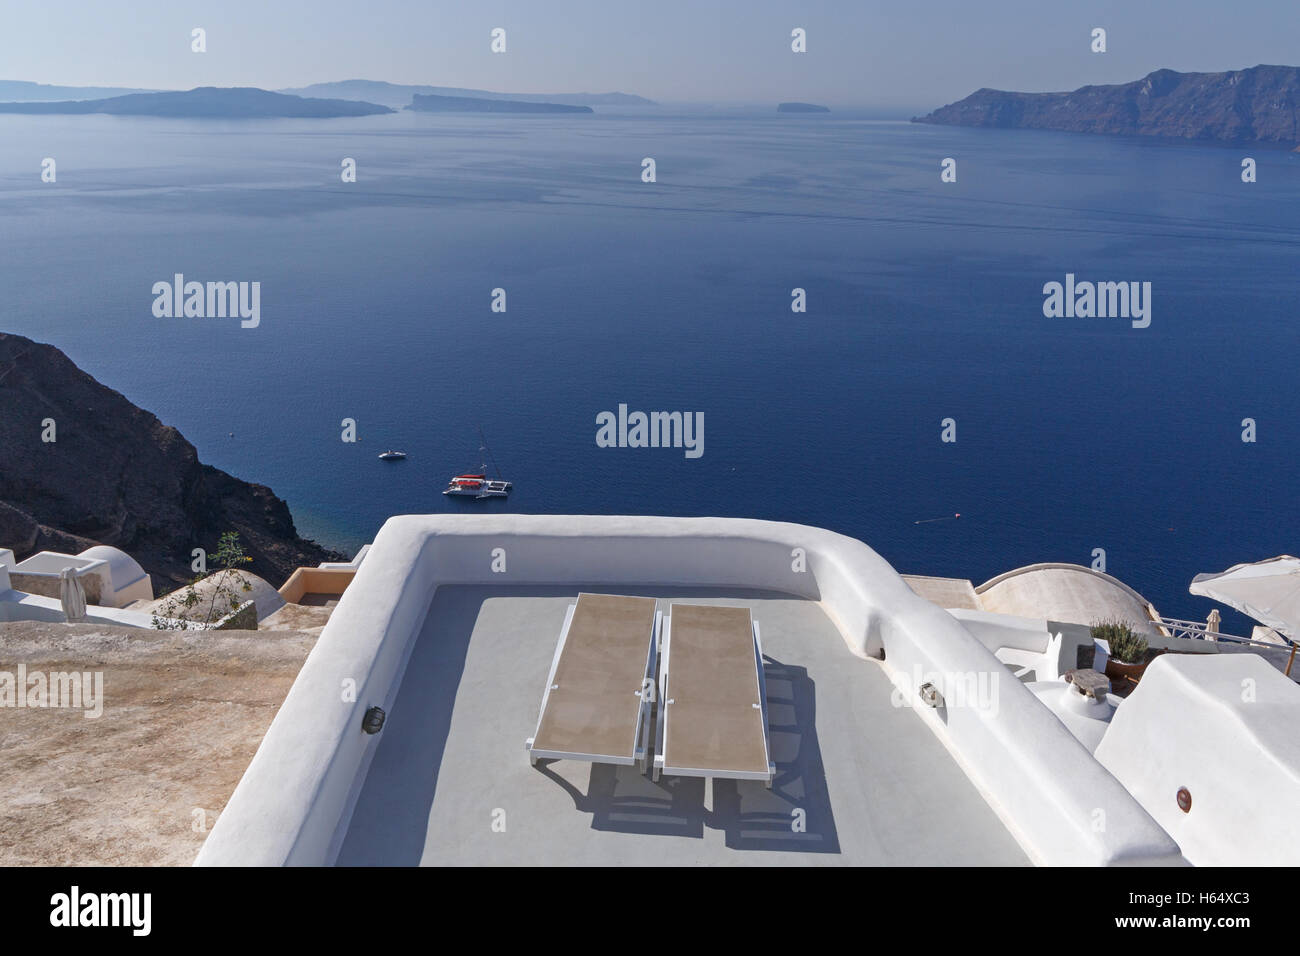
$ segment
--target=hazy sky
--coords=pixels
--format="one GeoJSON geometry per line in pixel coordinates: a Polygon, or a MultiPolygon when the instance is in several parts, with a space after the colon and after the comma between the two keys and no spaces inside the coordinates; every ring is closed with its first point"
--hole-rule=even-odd
{"type": "Polygon", "coordinates": [[[367,0],[353,3],[342,0],[68,0],[49,2],[9,0],[0,10],[0,78],[60,84],[179,88],[207,85],[280,88],[330,80],[361,78],[521,92],[626,91],[665,101],[756,102],[797,99],[843,106],[884,106],[928,109],[953,101],[982,86],[1026,90],[1071,89],[1084,84],[1129,81],[1160,67],[1209,71],[1300,61],[1300,2],[1293,0],[1115,0],[1103,3],[1056,0],[815,0],[800,2],[769,0],[367,0]],[[1090,53],[1090,31],[1096,25],[1108,29],[1108,53],[1090,53]],[[489,52],[489,31],[498,25],[507,29],[508,53],[489,52]],[[790,30],[798,25],[808,31],[808,53],[790,52],[790,30]],[[197,26],[207,29],[208,53],[190,53],[190,30],[197,26]]]}

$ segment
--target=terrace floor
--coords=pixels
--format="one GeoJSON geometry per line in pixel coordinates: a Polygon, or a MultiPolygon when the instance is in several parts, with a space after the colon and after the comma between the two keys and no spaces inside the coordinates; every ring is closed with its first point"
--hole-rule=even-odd
{"type": "Polygon", "coordinates": [[[1022,850],[919,715],[891,703],[892,686],[879,663],[854,657],[818,603],[768,592],[615,589],[619,593],[656,596],[665,612],[671,600],[749,606],[762,631],[773,754],[779,771],[771,791],[758,782],[663,777],[657,784],[631,767],[544,760],[531,767],[523,742],[534,733],[544,684],[566,610],[579,588],[444,587],[437,589],[363,785],[337,860],[340,865],[493,864],[570,865],[634,864],[657,865],[1009,865],[1029,863],[1022,850]],[[796,810],[806,825],[796,833],[796,810]]]}

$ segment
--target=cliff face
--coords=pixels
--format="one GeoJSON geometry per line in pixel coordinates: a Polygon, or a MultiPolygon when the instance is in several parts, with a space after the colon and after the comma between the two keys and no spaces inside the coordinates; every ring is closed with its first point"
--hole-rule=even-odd
{"type": "Polygon", "coordinates": [[[1070,93],[1019,93],[984,89],[914,121],[934,124],[1156,136],[1233,144],[1262,144],[1294,146],[1300,142],[1300,67],[1258,66],[1250,69],[1220,73],[1182,73],[1161,69],[1138,81],[1120,85],[1084,87],[1070,93]]]}
{"type": "Polygon", "coordinates": [[[345,558],[299,537],[286,503],[265,486],[247,483],[200,462],[194,447],[177,431],[87,375],[56,348],[0,332],[0,547],[12,547],[20,558],[36,550],[53,550],[76,553],[95,544],[108,544],[128,552],[154,576],[156,585],[193,578],[190,554],[195,547],[214,551],[221,533],[236,530],[253,562],[246,568],[278,585],[298,566],[345,558]],[[43,420],[54,419],[56,442],[42,442],[43,420]]]}

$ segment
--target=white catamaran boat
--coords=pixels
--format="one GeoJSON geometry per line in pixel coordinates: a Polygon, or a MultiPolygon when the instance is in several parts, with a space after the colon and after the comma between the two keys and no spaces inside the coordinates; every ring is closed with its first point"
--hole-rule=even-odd
{"type": "Polygon", "coordinates": [[[482,441],[480,448],[481,463],[477,471],[454,476],[442,494],[446,495],[474,497],[478,499],[489,498],[507,498],[513,483],[501,479],[494,459],[493,465],[499,477],[492,479],[487,478],[486,458],[491,456],[480,428],[480,437],[482,441]]]}

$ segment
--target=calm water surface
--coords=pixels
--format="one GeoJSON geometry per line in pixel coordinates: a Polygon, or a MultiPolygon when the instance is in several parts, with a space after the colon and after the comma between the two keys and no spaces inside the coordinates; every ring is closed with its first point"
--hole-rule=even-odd
{"type": "Polygon", "coordinates": [[[747,516],[811,523],[864,539],[903,572],[984,578],[1029,562],[1087,562],[1104,547],[1109,568],[1171,616],[1205,617],[1211,604],[1186,593],[1193,574],[1295,550],[1300,428],[1293,407],[1300,244],[1300,156],[1261,151],[1258,184],[1240,183],[1241,151],[1048,133],[951,129],[839,117],[632,114],[536,117],[403,115],[326,121],[199,122],[113,117],[0,117],[0,327],[57,345],[88,372],[182,431],[210,464],[272,487],[289,501],[303,533],[349,550],[370,539],[389,514],[451,510],[747,516]],[[1140,331],[1120,319],[1045,319],[1041,286],[1072,271],[1081,279],[1153,282],[1153,323],[1140,331]],[[180,272],[190,279],[261,281],[262,326],[244,331],[234,319],[155,319],[151,286],[180,272]],[[705,455],[691,461],[679,450],[597,448],[595,416],[618,407],[705,413],[705,455]],[[476,462],[479,422],[515,491],[507,503],[456,503],[439,494],[449,475],[476,462]],[[940,183],[939,161],[957,157],[959,183],[940,183]],[[339,182],[341,158],[357,159],[359,182],[339,182]],[[57,159],[58,184],[40,183],[40,160],[57,159]],[[343,418],[358,420],[360,443],[339,441],[343,418]],[[640,182],[642,157],[657,159],[658,184],[640,182]],[[807,289],[808,313],[790,312],[791,288],[807,289]],[[508,313],[488,311],[494,287],[507,289],[508,313]],[[957,443],[940,442],[940,421],[957,420],[957,443]],[[409,452],[404,464],[376,460],[388,446],[409,452]],[[1258,443],[1240,441],[1245,417],[1258,422],[1258,443]]]}

